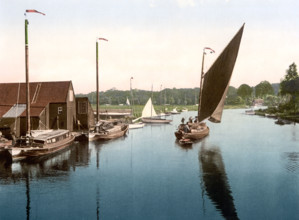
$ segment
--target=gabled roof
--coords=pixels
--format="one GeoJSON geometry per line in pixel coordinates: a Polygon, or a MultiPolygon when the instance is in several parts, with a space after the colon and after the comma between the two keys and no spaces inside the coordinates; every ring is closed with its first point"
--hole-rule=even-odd
{"type": "MultiPolygon", "coordinates": [[[[30,95],[32,116],[41,112],[43,108],[45,108],[48,103],[63,103],[67,102],[68,92],[71,85],[71,81],[62,81],[60,82],[30,82],[30,95]]],[[[26,104],[26,83],[0,83],[0,117],[2,117],[13,105],[18,104],[26,104]]]]}

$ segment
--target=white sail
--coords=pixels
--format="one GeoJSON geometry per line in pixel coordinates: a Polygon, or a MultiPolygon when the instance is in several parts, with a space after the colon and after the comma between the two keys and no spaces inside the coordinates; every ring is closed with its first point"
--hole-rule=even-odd
{"type": "Polygon", "coordinates": [[[126,105],[130,106],[130,102],[128,98],[127,97],[126,104],[126,105]]]}
{"type": "Polygon", "coordinates": [[[154,109],[151,98],[150,97],[143,109],[142,113],[142,117],[153,117],[157,116],[157,115],[154,109]]]}

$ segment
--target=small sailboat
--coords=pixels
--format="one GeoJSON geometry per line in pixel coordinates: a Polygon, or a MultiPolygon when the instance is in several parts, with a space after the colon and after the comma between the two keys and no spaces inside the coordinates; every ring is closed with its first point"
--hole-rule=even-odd
{"type": "Polygon", "coordinates": [[[128,124],[123,123],[119,121],[100,121],[99,114],[99,92],[98,71],[98,40],[101,40],[108,41],[107,39],[103,38],[98,38],[96,41],[96,89],[97,93],[96,98],[97,98],[96,113],[96,124],[93,129],[89,131],[87,135],[89,141],[96,140],[109,140],[124,136],[128,130],[129,127],[128,124]]]}
{"type": "Polygon", "coordinates": [[[174,114],[179,114],[181,113],[177,111],[177,108],[175,108],[169,113],[174,114]]]}
{"type": "Polygon", "coordinates": [[[153,106],[151,98],[150,97],[143,109],[141,118],[142,122],[146,123],[161,124],[168,124],[168,123],[172,122],[172,120],[164,119],[160,117],[157,115],[155,110],[153,106]]]}
{"type": "Polygon", "coordinates": [[[179,127],[175,134],[178,139],[188,139],[197,140],[203,138],[209,134],[209,127],[202,121],[208,118],[212,122],[217,123],[221,122],[222,113],[226,96],[229,86],[230,80],[237,57],[240,44],[243,32],[244,24],[219,56],[209,70],[204,74],[203,69],[205,50],[210,50],[214,52],[211,48],[204,47],[203,51],[202,68],[201,74],[200,93],[200,98],[198,110],[198,115],[195,123],[190,123],[186,126],[183,122],[179,127]]]}

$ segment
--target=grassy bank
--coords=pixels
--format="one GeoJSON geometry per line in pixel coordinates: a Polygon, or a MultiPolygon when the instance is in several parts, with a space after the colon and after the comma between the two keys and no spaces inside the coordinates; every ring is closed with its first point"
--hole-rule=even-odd
{"type": "MultiPolygon", "coordinates": [[[[171,111],[175,108],[177,108],[177,111],[181,111],[184,109],[188,109],[188,111],[196,111],[198,110],[198,106],[194,105],[170,105],[165,105],[167,106],[161,105],[155,105],[154,107],[156,112],[159,113],[171,111]]],[[[126,109],[130,109],[133,107],[124,105],[123,106],[115,105],[101,105],[100,108],[101,112],[102,110],[106,110],[108,111],[112,109],[119,109],[117,110],[126,109]]],[[[144,107],[144,105],[135,105],[133,108],[135,118],[136,117],[140,117],[143,109],[144,107]]],[[[225,105],[225,109],[233,109],[246,108],[246,106],[244,105],[225,105]]],[[[94,110],[96,109],[96,105],[92,105],[92,107],[94,110]]]]}

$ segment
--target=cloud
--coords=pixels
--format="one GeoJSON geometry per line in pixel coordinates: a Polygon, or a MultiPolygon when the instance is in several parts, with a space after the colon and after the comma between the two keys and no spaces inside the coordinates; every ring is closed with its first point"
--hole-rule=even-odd
{"type": "Polygon", "coordinates": [[[195,1],[193,0],[177,0],[177,2],[179,6],[179,7],[183,8],[184,7],[189,7],[187,6],[191,7],[194,7],[195,5],[195,1]]]}
{"type": "Polygon", "coordinates": [[[149,1],[149,5],[152,9],[153,8],[157,7],[157,0],[151,0],[149,1]]]}

